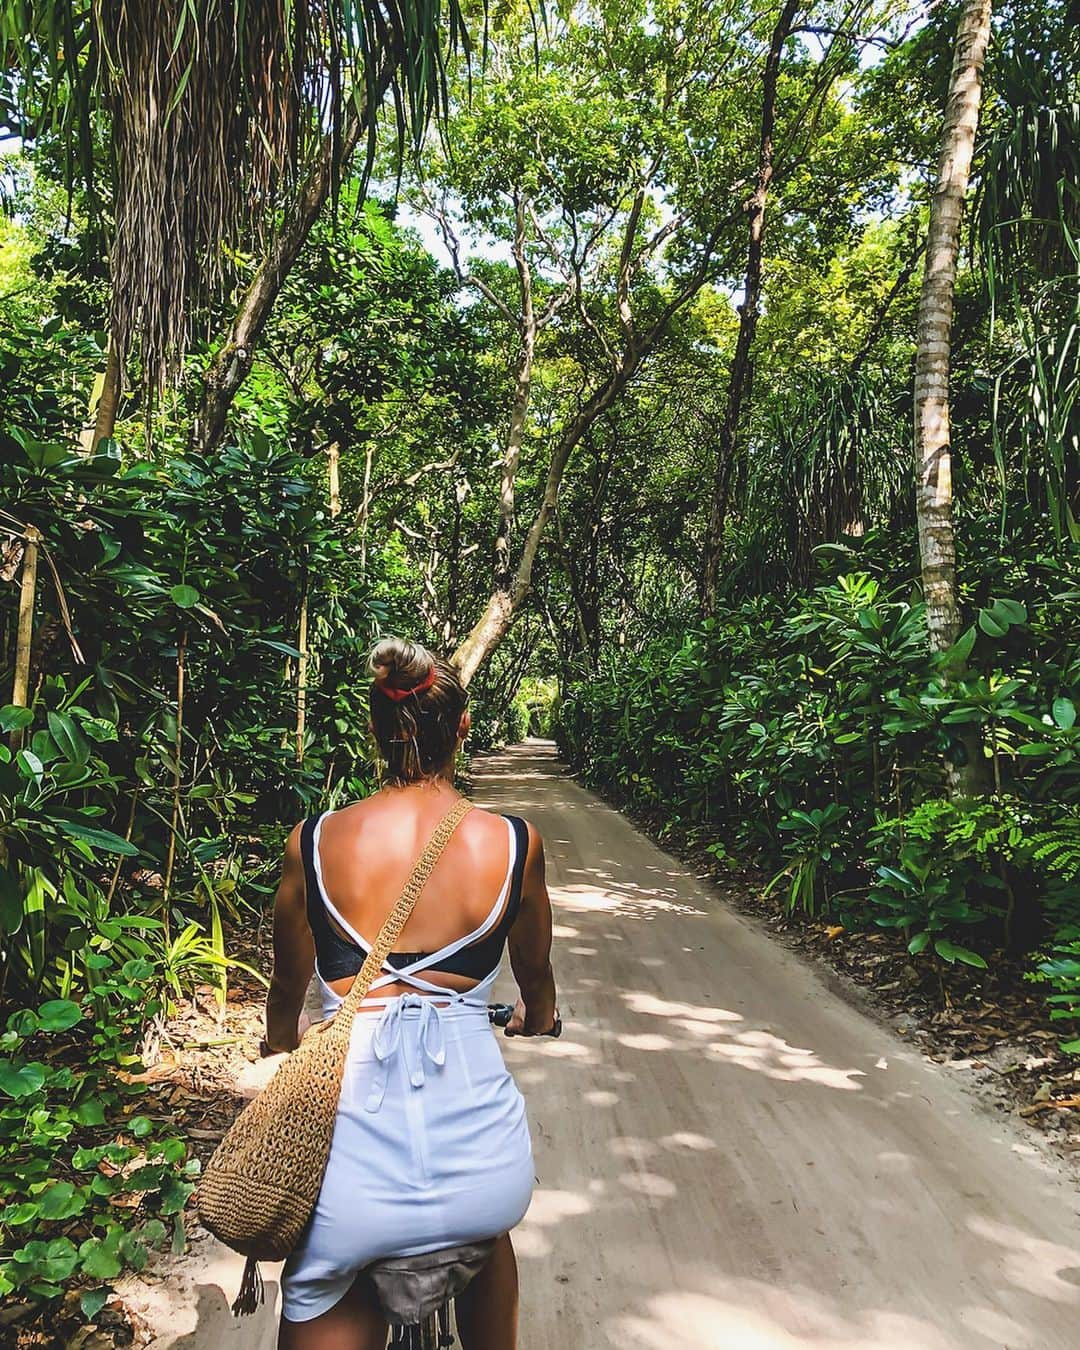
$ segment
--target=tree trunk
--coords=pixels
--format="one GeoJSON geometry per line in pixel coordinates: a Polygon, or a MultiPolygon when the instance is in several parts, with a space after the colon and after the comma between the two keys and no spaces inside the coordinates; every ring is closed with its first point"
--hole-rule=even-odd
{"type": "Polygon", "coordinates": [[[120,359],[118,342],[110,335],[107,347],[105,370],[97,377],[88,409],[88,420],[79,438],[79,453],[89,456],[94,454],[103,439],[111,438],[114,432],[122,389],[122,363],[120,359]]]}
{"type": "Polygon", "coordinates": [[[773,30],[763,74],[758,168],[755,189],[745,205],[748,219],[747,261],[737,340],[729,378],[725,411],[719,432],[709,519],[704,543],[701,589],[702,609],[708,616],[716,607],[724,530],[739,429],[751,367],[751,353],[758,323],[762,282],[762,245],[765,208],[774,171],[774,136],[778,82],[783,49],[790,35],[800,0],[787,0],[773,30]]]}
{"type": "MultiPolygon", "coordinates": [[[[203,383],[203,398],[194,422],[191,439],[193,449],[205,453],[212,451],[222,439],[229,408],[252,367],[258,342],[279,293],[328,198],[334,178],[336,164],[345,162],[355,149],[368,121],[368,106],[365,96],[359,110],[352,105],[341,129],[340,149],[333,135],[326,136],[319,157],[296,203],[285,212],[281,223],[233,319],[227,335],[208,366],[203,383]]],[[[389,85],[397,58],[386,57],[375,88],[376,112],[389,85]]]]}
{"type": "MultiPolygon", "coordinates": [[[[19,708],[28,706],[29,686],[37,576],[38,549],[42,536],[34,526],[27,526],[24,536],[13,684],[11,703],[19,708]]],[[[12,737],[13,748],[18,748],[22,741],[22,731],[16,731],[12,737]]]]}
{"type": "Polygon", "coordinates": [[[922,577],[931,650],[943,651],[957,639],[959,622],[955,572],[950,437],[949,389],[951,329],[962,214],[968,186],[980,105],[982,74],[991,28],[991,0],[965,0],[959,24],[943,128],[938,172],[930,211],[924,275],[918,313],[914,392],[915,418],[916,504],[922,577]]]}
{"type": "Polygon", "coordinates": [[[530,400],[536,336],[535,324],[531,319],[531,299],[527,306],[530,313],[522,323],[522,343],[516,372],[513,402],[506,446],[502,460],[501,470],[498,531],[495,548],[495,579],[497,587],[505,589],[511,584],[511,539],[515,508],[515,483],[523,443],[530,400]]]}
{"type": "Polygon", "coordinates": [[[327,449],[328,467],[328,477],[329,507],[331,518],[335,519],[340,513],[341,509],[340,482],[340,449],[339,444],[336,440],[327,449]]]}
{"type": "Polygon", "coordinates": [[[515,236],[513,248],[521,301],[521,310],[518,323],[521,344],[518,357],[510,419],[501,468],[498,535],[496,539],[494,576],[496,589],[507,589],[511,584],[511,539],[515,510],[515,485],[531,399],[533,370],[538,327],[533,300],[532,275],[525,250],[526,230],[526,209],[524,200],[519,197],[515,204],[515,236]]]}
{"type": "Polygon", "coordinates": [[[517,569],[508,585],[496,586],[479,620],[454,653],[453,661],[466,685],[492,653],[510,628],[517,612],[530,590],[533,565],[549,520],[556,507],[563,476],[572,452],[595,421],[615,400],[636,371],[644,355],[644,349],[633,343],[606,380],[581,407],[556,444],[549,466],[543,499],[526,537],[517,569]]]}
{"type": "Polygon", "coordinates": [[[120,399],[123,391],[123,366],[120,357],[120,347],[113,337],[109,338],[105,376],[100,397],[98,402],[91,449],[91,453],[95,452],[101,441],[112,437],[115,430],[120,399]]]}

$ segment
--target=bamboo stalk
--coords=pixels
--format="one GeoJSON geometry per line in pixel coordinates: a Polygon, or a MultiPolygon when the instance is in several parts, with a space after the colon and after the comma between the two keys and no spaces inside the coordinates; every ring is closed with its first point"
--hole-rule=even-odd
{"type": "MultiPolygon", "coordinates": [[[[24,547],[22,564],[12,701],[15,706],[28,707],[29,677],[30,673],[34,610],[36,595],[38,548],[43,536],[34,526],[27,526],[24,535],[24,547]]],[[[18,731],[13,734],[13,745],[21,744],[22,732],[18,731]]]]}
{"type": "Polygon", "coordinates": [[[373,443],[369,440],[365,453],[365,462],[363,482],[363,491],[359,517],[361,547],[360,562],[360,570],[362,575],[366,575],[367,563],[367,549],[368,525],[371,500],[370,486],[372,472],[374,449],[373,443]]]}
{"type": "Polygon", "coordinates": [[[180,802],[182,775],[182,742],[186,671],[185,661],[188,633],[186,628],[181,635],[177,648],[176,683],[176,724],[174,748],[174,768],[171,821],[163,889],[165,909],[164,920],[166,934],[169,930],[169,906],[176,851],[176,840],[180,817],[180,802]]]}
{"type": "Polygon", "coordinates": [[[308,596],[306,588],[301,601],[297,646],[300,653],[297,676],[296,729],[296,758],[299,763],[303,763],[304,755],[304,740],[306,720],[306,700],[309,656],[308,651],[308,596]]]}
{"type": "Polygon", "coordinates": [[[340,514],[341,508],[340,483],[340,456],[339,443],[335,441],[328,447],[329,503],[331,517],[335,518],[340,514]]]}

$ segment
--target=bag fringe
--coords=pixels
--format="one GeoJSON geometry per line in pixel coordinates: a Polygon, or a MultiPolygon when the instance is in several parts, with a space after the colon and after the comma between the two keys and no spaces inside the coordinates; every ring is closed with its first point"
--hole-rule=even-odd
{"type": "Polygon", "coordinates": [[[237,1318],[254,1314],[265,1298],[265,1286],[257,1261],[254,1257],[248,1257],[246,1262],[238,1295],[232,1305],[232,1314],[237,1318]]]}

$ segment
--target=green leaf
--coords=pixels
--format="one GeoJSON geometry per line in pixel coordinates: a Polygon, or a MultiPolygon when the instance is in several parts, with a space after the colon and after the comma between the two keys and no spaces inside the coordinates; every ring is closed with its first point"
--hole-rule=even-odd
{"type": "Polygon", "coordinates": [[[937,939],[934,944],[935,951],[943,959],[951,963],[959,962],[983,969],[987,969],[987,963],[981,956],[976,953],[944,939],[937,939]]]}
{"type": "Polygon", "coordinates": [[[105,1305],[111,1295],[111,1290],[106,1287],[83,1291],[80,1295],[80,1307],[84,1315],[89,1322],[93,1322],[95,1318],[105,1305]]]}
{"type": "Polygon", "coordinates": [[[60,1181],[53,1184],[45,1190],[39,1198],[40,1210],[42,1218],[55,1221],[62,1220],[82,1213],[86,1206],[86,1197],[78,1191],[72,1183],[60,1181]]]}
{"type": "Polygon", "coordinates": [[[195,588],[186,584],[181,584],[171,588],[169,593],[171,598],[177,606],[183,609],[193,608],[200,601],[200,592],[195,588]]]}
{"type": "Polygon", "coordinates": [[[82,729],[89,738],[98,743],[114,741],[118,740],[118,734],[116,724],[108,719],[80,713],[79,718],[82,729]]]}
{"type": "Polygon", "coordinates": [[[295,659],[302,659],[302,653],[296,648],[285,643],[274,640],[262,638],[257,638],[253,640],[257,644],[265,646],[275,651],[295,659]]]}
{"type": "Polygon", "coordinates": [[[90,755],[90,746],[75,722],[65,714],[49,711],[47,715],[49,730],[55,743],[66,758],[73,764],[84,765],[88,762],[90,755]]]}
{"type": "Polygon", "coordinates": [[[152,1132],[153,1128],[153,1123],[147,1116],[135,1116],[129,1123],[129,1127],[134,1137],[139,1138],[144,1138],[152,1132]]]}
{"type": "Polygon", "coordinates": [[[22,926],[24,916],[22,891],[17,873],[12,865],[0,866],[0,929],[6,937],[13,937],[22,926]]]}
{"type": "Polygon", "coordinates": [[[99,1126],[105,1123],[104,1107],[99,1100],[93,1098],[79,1104],[73,1114],[77,1123],[86,1126],[99,1126]]]}
{"type": "Polygon", "coordinates": [[[10,1226],[18,1226],[33,1221],[39,1217],[40,1207],[34,1200],[9,1206],[0,1212],[0,1220],[4,1224],[10,1226]]]}
{"type": "Polygon", "coordinates": [[[45,1067],[37,1063],[28,1063],[17,1068],[9,1061],[0,1059],[0,1090],[16,1100],[37,1093],[44,1084],[46,1079],[45,1067]]]}
{"type": "Polygon", "coordinates": [[[118,1253],[109,1249],[99,1239],[91,1238],[83,1242],[79,1249],[79,1255],[82,1259],[82,1272],[93,1279],[111,1280],[119,1276],[123,1268],[123,1263],[118,1253]]]}
{"type": "Polygon", "coordinates": [[[32,751],[24,749],[17,754],[16,763],[24,776],[40,780],[44,770],[44,766],[40,758],[32,751]]]}
{"type": "Polygon", "coordinates": [[[930,941],[930,933],[926,930],[915,935],[908,944],[908,950],[910,954],[916,955],[924,950],[930,941]]]}
{"type": "Polygon", "coordinates": [[[955,643],[941,655],[941,664],[949,666],[960,666],[966,663],[974,646],[976,638],[976,628],[972,625],[959,637],[955,643]]]}
{"type": "Polygon", "coordinates": [[[978,620],[978,626],[988,635],[994,637],[1001,637],[1007,634],[1010,624],[1006,621],[998,618],[991,609],[980,609],[978,620]]]}
{"type": "Polygon", "coordinates": [[[57,825],[59,829],[71,837],[81,840],[102,851],[127,856],[137,856],[139,851],[136,847],[111,831],[88,826],[76,821],[58,820],[57,825]]]}
{"type": "Polygon", "coordinates": [[[160,1212],[165,1215],[178,1214],[182,1211],[195,1188],[192,1183],[183,1182],[176,1178],[170,1176],[161,1187],[161,1197],[160,1212]]]}
{"type": "Polygon", "coordinates": [[[1075,704],[1067,697],[1058,697],[1053,704],[1053,717],[1056,724],[1061,730],[1071,730],[1075,724],[1077,714],[1075,704]]]}
{"type": "Polygon", "coordinates": [[[47,1002],[39,1007],[38,1012],[41,1028],[47,1031],[60,1031],[68,1029],[83,1019],[83,1013],[79,1005],[69,1000],[59,999],[47,1002]]]}
{"type": "Polygon", "coordinates": [[[1027,609],[1021,602],[1006,598],[992,599],[991,606],[991,611],[998,617],[1012,625],[1021,624],[1027,622],[1027,609]]]}
{"type": "Polygon", "coordinates": [[[24,729],[32,723],[34,714],[31,709],[16,705],[5,705],[0,710],[0,732],[10,732],[24,729]]]}

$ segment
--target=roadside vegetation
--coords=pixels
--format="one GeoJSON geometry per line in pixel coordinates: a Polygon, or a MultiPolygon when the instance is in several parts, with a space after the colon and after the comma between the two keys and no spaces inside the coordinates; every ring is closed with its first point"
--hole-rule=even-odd
{"type": "Polygon", "coordinates": [[[1042,992],[1068,1054],[1080,1052],[1080,308],[1080,41],[1065,0],[953,0],[942,5],[686,2],[487,7],[460,0],[235,6],[200,0],[142,6],[0,0],[0,1190],[1,1341],[71,1305],[94,1321],[123,1273],[184,1242],[184,1210],[199,1171],[184,1120],[153,1095],[153,1066],[183,1050],[175,1031],[193,1005],[220,1017],[235,983],[258,984],[258,931],[286,828],[306,813],[367,793],[377,777],[367,733],[365,654],[377,634],[400,630],[453,654],[470,681],[477,753],[530,735],[555,736],[583,778],[733,868],[760,868],[773,904],[851,932],[891,931],[921,973],[1020,967],[1042,992]]]}

